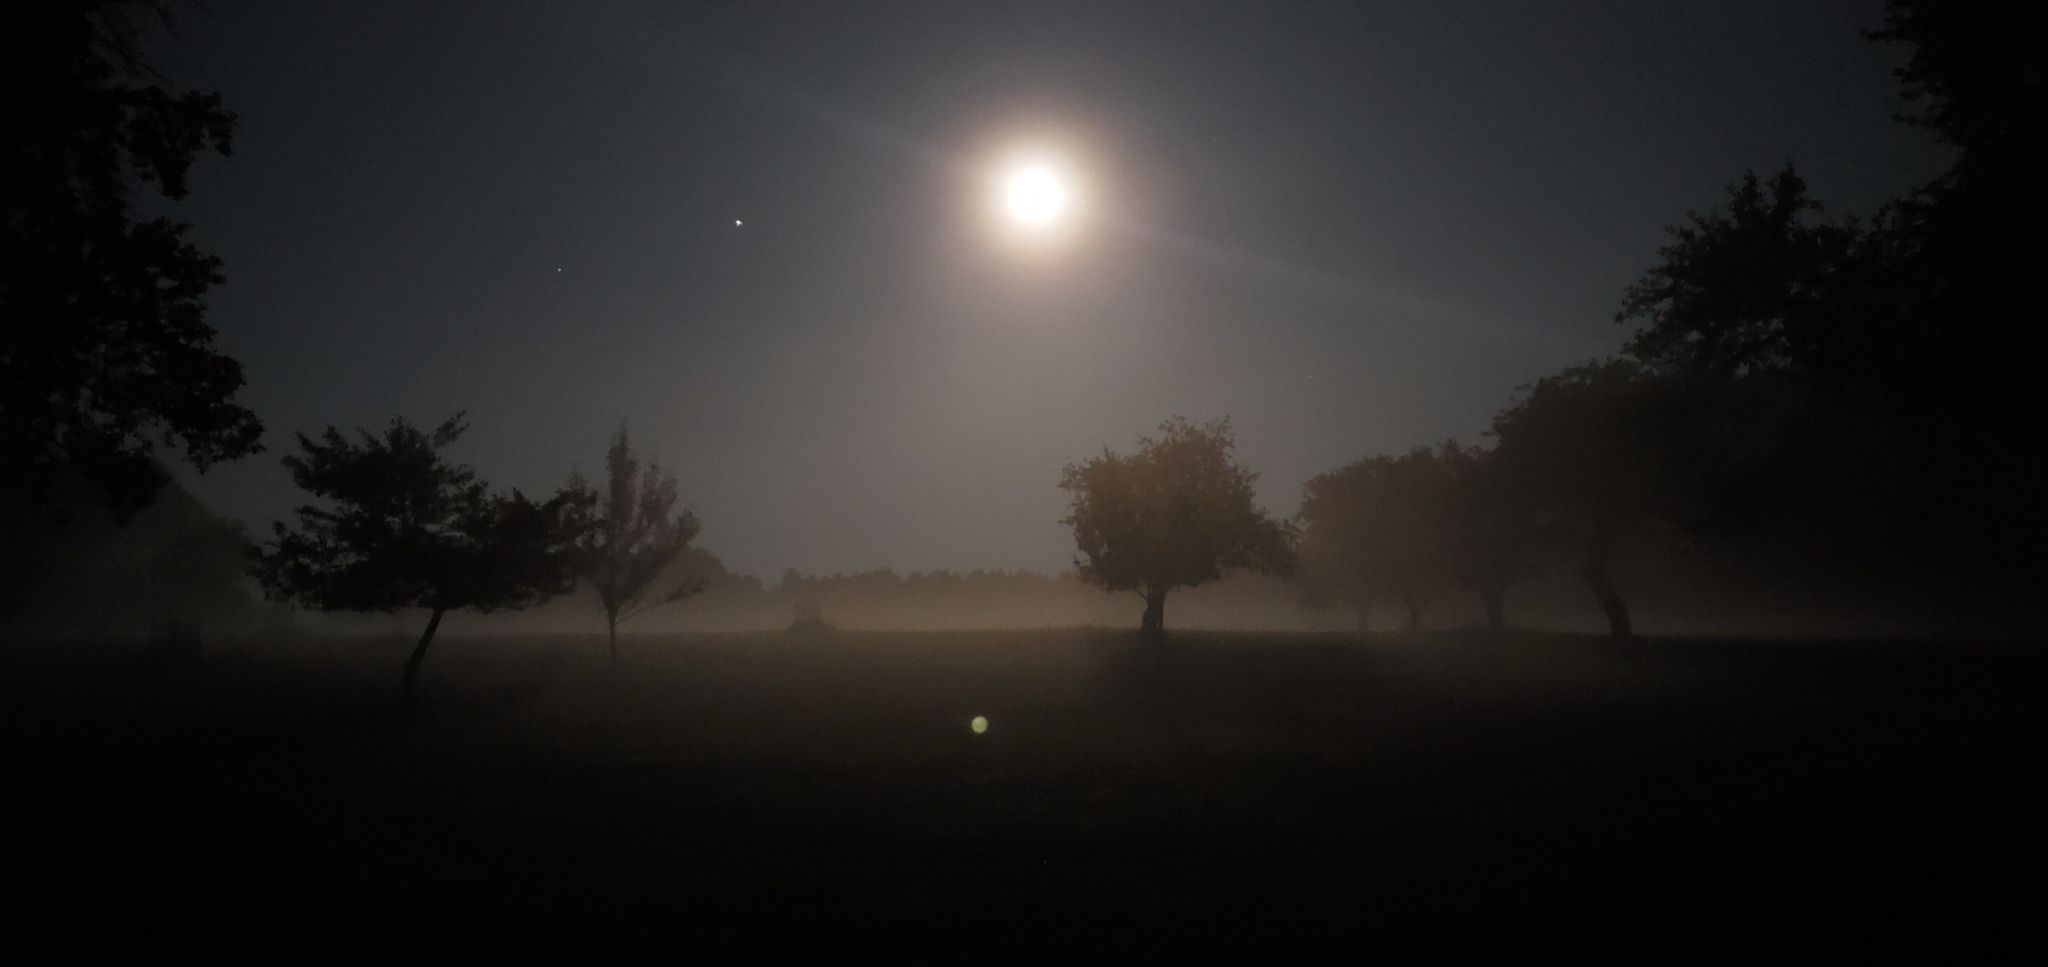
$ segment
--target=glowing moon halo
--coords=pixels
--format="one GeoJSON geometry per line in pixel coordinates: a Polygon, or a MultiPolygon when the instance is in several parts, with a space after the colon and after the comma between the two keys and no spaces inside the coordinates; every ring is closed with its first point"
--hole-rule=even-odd
{"type": "Polygon", "coordinates": [[[1009,214],[1024,223],[1036,225],[1048,223],[1059,217],[1069,206],[1069,192],[1067,186],[1054,172],[1044,166],[1029,166],[1017,170],[1009,175],[1004,184],[1004,198],[1009,214]]]}

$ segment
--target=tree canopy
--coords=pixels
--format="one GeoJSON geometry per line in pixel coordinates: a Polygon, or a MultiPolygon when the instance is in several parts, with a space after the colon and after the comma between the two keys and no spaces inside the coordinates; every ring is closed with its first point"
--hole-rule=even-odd
{"type": "MultiPolygon", "coordinates": [[[[585,531],[579,549],[581,571],[592,585],[605,612],[611,653],[616,657],[618,624],[650,608],[680,600],[703,589],[703,581],[688,576],[653,599],[647,597],[657,578],[672,566],[700,529],[698,521],[688,509],[677,513],[678,487],[674,476],[650,461],[643,470],[632,449],[626,427],[622,427],[613,435],[606,459],[606,487],[601,496],[584,496],[584,503],[597,507],[597,515],[585,531]]],[[[586,495],[588,486],[579,479],[571,483],[571,490],[586,495]]]]}
{"type": "Polygon", "coordinates": [[[1788,167],[1768,180],[1745,174],[1721,207],[1675,226],[1658,262],[1629,290],[1619,319],[1639,325],[1625,351],[1651,372],[1678,379],[1702,409],[1745,414],[1748,433],[1715,441],[1735,448],[1722,463],[1751,470],[1745,501],[1776,515],[1776,526],[1803,529],[1857,564],[1974,584],[2014,577],[2048,526],[2048,511],[2038,498],[2048,474],[2021,441],[2033,433],[2033,357],[2016,350],[2036,326],[2041,299],[2031,279],[2048,254],[2048,186],[2038,174],[2048,163],[2048,19],[2037,5],[1893,0],[1874,39],[1908,44],[1907,61],[1898,71],[1908,121],[1932,130],[1958,153],[1949,169],[1862,221],[1823,218],[1803,179],[1788,167]],[[1924,457],[1923,447],[1938,440],[1974,457],[1971,473],[1924,457]],[[1942,514],[1899,513],[1908,504],[1943,507],[1942,514]]]}
{"type": "Polygon", "coordinates": [[[253,413],[234,400],[244,381],[239,363],[217,351],[205,314],[205,297],[222,279],[220,262],[188,241],[189,225],[136,212],[134,197],[144,189],[171,200],[186,196],[192,163],[207,150],[228,154],[234,119],[217,94],[170,89],[140,55],[144,30],[165,18],[165,4],[111,0],[25,0],[0,15],[15,84],[0,125],[0,332],[0,485],[46,499],[52,481],[63,476],[89,485],[92,499],[122,511],[144,504],[168,478],[152,453],[156,442],[172,443],[199,468],[258,451],[261,427],[253,413]]]}
{"type": "Polygon", "coordinates": [[[1427,604],[1456,584],[1480,595],[1491,627],[1503,625],[1502,599],[1520,554],[1527,510],[1485,451],[1447,441],[1434,448],[1418,447],[1405,454],[1372,456],[1312,478],[1304,487],[1300,557],[1303,572],[1318,597],[1334,596],[1351,604],[1363,630],[1374,597],[1393,594],[1406,605],[1410,630],[1420,627],[1427,604]]]}
{"type": "Polygon", "coordinates": [[[2048,57],[2048,13],[2038,5],[2005,3],[1998,0],[1890,0],[1882,26],[1868,34],[1875,40],[1905,43],[1911,47],[1907,62],[1895,70],[1908,111],[1900,114],[1904,120],[1934,130],[1946,142],[1964,151],[1963,168],[1973,167],[1989,156],[2001,161],[2039,155],[2048,133],[2048,77],[2041,70],[2048,57]]]}
{"type": "Polygon", "coordinates": [[[1610,575],[1610,559],[1618,539],[1630,528],[1661,522],[1688,528],[1700,526],[1720,510],[1720,491],[1735,471],[1724,461],[1736,448],[1725,441],[1741,428],[1730,426],[1682,380],[1664,378],[1625,358],[1581,365],[1538,381],[1518,401],[1494,418],[1493,432],[1499,442],[1492,456],[1506,486],[1517,488],[1542,536],[1577,555],[1582,578],[1594,594],[1616,637],[1630,637],[1634,623],[1610,575]]]}
{"type": "Polygon", "coordinates": [[[283,459],[298,486],[322,502],[297,508],[297,525],[274,524],[274,538],[259,553],[258,576],[269,596],[319,610],[380,611],[419,608],[430,612],[429,624],[406,666],[407,693],[443,615],[449,610],[520,610],[573,587],[586,496],[567,491],[539,504],[516,491],[496,496],[468,467],[448,462],[442,454],[466,429],[459,414],[429,432],[396,418],[380,436],[361,430],[353,440],[331,427],[318,439],[299,434],[300,453],[283,459]]]}
{"type": "Polygon", "coordinates": [[[1725,206],[1704,213],[1691,212],[1684,223],[1670,228],[1671,241],[1659,250],[1660,261],[1627,290],[1618,321],[1643,323],[1624,350],[1645,365],[1686,375],[1730,379],[1785,373],[1801,379],[1840,382],[1868,374],[1868,340],[1885,328],[1858,302],[1870,285],[1868,244],[1862,227],[1851,220],[1826,220],[1796,171],[1789,165],[1767,180],[1747,172],[1729,191],[1725,206]]]}
{"type": "Polygon", "coordinates": [[[1062,522],[1072,526],[1078,550],[1076,565],[1081,578],[1107,591],[1135,591],[1147,602],[1140,628],[1148,634],[1162,634],[1164,601],[1171,590],[1215,580],[1229,567],[1281,573],[1292,568],[1293,529],[1254,504],[1255,473],[1233,459],[1234,438],[1228,417],[1199,426],[1177,416],[1161,423],[1155,436],[1141,437],[1136,452],[1124,456],[1106,448],[1100,456],[1066,466],[1060,486],[1070,494],[1069,514],[1062,522]]]}
{"type": "Polygon", "coordinates": [[[1302,562],[1319,566],[1317,573],[1356,603],[1362,628],[1373,595],[1389,593],[1401,599],[1408,611],[1409,628],[1419,628],[1423,609],[1451,583],[1452,577],[1443,537],[1448,527],[1448,486],[1434,450],[1418,447],[1406,455],[1369,457],[1311,479],[1305,486],[1300,516],[1303,523],[1302,562]]]}

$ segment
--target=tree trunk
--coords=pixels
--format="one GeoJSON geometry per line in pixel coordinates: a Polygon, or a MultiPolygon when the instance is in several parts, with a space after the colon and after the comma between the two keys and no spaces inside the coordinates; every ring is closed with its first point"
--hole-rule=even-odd
{"type": "Polygon", "coordinates": [[[1356,627],[1359,632],[1366,632],[1370,630],[1370,622],[1371,600],[1370,596],[1360,596],[1355,602],[1353,606],[1356,617],[1356,627]]]}
{"type": "Polygon", "coordinates": [[[1612,636],[1617,639],[1632,638],[1632,623],[1627,606],[1613,587],[1607,568],[1609,549],[1607,538],[1603,535],[1595,538],[1589,547],[1581,571],[1582,577],[1594,594],[1608,621],[1612,636]]]}
{"type": "Polygon", "coordinates": [[[1477,590],[1483,601],[1489,630],[1496,633],[1504,630],[1504,593],[1500,588],[1483,587],[1477,590]]]}
{"type": "Polygon", "coordinates": [[[617,657],[617,636],[616,629],[618,621],[616,610],[607,610],[608,641],[610,658],[615,665],[617,657]]]}
{"type": "Polygon", "coordinates": [[[409,704],[418,668],[425,656],[446,610],[438,607],[432,611],[430,620],[405,665],[404,681],[401,704],[409,704]]]}
{"type": "Polygon", "coordinates": [[[1147,591],[1144,596],[1146,605],[1141,622],[1141,634],[1149,638],[1160,638],[1164,636],[1163,613],[1167,592],[1163,589],[1147,591]]]}
{"type": "Polygon", "coordinates": [[[1417,595],[1410,593],[1402,595],[1408,616],[1407,632],[1412,635],[1418,633],[1421,629],[1421,617],[1423,609],[1422,603],[1417,595]]]}

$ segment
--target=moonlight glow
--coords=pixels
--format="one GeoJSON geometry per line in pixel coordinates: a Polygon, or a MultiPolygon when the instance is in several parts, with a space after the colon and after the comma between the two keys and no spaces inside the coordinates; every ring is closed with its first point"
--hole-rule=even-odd
{"type": "Polygon", "coordinates": [[[1069,191],[1067,185],[1051,170],[1042,166],[1031,166],[1019,169],[1009,175],[1004,184],[1004,200],[1009,213],[1018,220],[1030,224],[1044,224],[1052,221],[1066,211],[1069,203],[1069,191]]]}

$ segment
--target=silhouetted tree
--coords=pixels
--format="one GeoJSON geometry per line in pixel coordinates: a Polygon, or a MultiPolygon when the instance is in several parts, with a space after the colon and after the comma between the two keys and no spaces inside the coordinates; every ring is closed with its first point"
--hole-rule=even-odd
{"type": "Polygon", "coordinates": [[[1407,609],[1409,630],[1419,630],[1426,606],[1454,583],[1468,586],[1482,599],[1490,628],[1503,627],[1503,600],[1526,530],[1527,507],[1508,480],[1493,470],[1485,451],[1447,441],[1435,448],[1417,448],[1404,455],[1369,457],[1311,479],[1304,488],[1300,558],[1304,575],[1315,590],[1353,603],[1361,630],[1367,626],[1372,599],[1379,594],[1397,595],[1407,609]]]}
{"type": "Polygon", "coordinates": [[[2048,7],[1981,0],[1893,0],[1876,38],[1910,45],[1909,57],[1898,73],[1907,107],[1904,119],[1933,131],[1958,153],[1950,169],[1887,208],[1882,217],[1884,295],[1892,299],[1907,319],[1893,368],[1878,393],[1884,404],[1879,444],[1898,458],[1881,469],[1908,481],[1902,499],[1954,510],[1940,515],[1898,514],[1894,519],[1908,527],[1902,557],[1932,561],[1944,577],[2031,590],[2041,540],[2048,537],[2048,463],[2018,441],[2038,435],[2038,354],[2014,350],[2036,336],[2043,313],[2038,274],[2048,257],[2048,185],[2039,172],[2048,169],[2048,7]],[[1910,455],[1896,440],[1942,440],[1979,461],[1970,474],[1910,455]]]}
{"type": "Polygon", "coordinates": [[[1062,522],[1072,526],[1079,554],[1076,563],[1081,578],[1109,592],[1134,591],[1146,601],[1140,629],[1150,637],[1164,634],[1164,605],[1171,590],[1217,579],[1227,567],[1282,573],[1292,568],[1293,529],[1287,522],[1274,520],[1254,504],[1255,473],[1233,461],[1234,440],[1228,418],[1197,426],[1177,416],[1161,423],[1157,436],[1141,437],[1137,452],[1122,456],[1105,448],[1101,456],[1065,468],[1060,486],[1071,495],[1070,512],[1062,522]]]}
{"type": "Polygon", "coordinates": [[[211,148],[227,154],[233,118],[215,94],[172,90],[142,58],[142,36],[169,4],[107,0],[19,0],[0,5],[0,66],[8,90],[0,100],[0,528],[11,546],[0,558],[0,615],[14,612],[46,574],[64,521],[93,505],[105,506],[119,521],[148,502],[169,478],[153,451],[157,443],[175,444],[198,469],[260,450],[260,423],[233,399],[244,381],[238,363],[216,351],[204,314],[206,291],[222,281],[219,261],[190,244],[185,224],[136,212],[130,202],[143,189],[172,200],[184,197],[194,157],[211,148]]]}
{"type": "Polygon", "coordinates": [[[1575,550],[1581,576],[1594,595],[1616,637],[1632,636],[1632,618],[1612,579],[1611,560],[1616,543],[1629,529],[1656,520],[1689,527],[1711,506],[1724,472],[1719,464],[1729,430],[1678,381],[1656,378],[1632,360],[1618,359],[1579,366],[1536,382],[1522,399],[1494,418],[1493,431],[1499,442],[1491,457],[1512,486],[1524,488],[1533,510],[1551,538],[1575,550]]]}
{"type": "Polygon", "coordinates": [[[240,365],[213,349],[214,330],[204,322],[205,294],[222,281],[219,262],[187,241],[188,225],[134,212],[130,197],[143,186],[170,200],[185,197],[192,160],[208,148],[227,154],[234,119],[217,94],[170,91],[141,57],[141,35],[168,5],[107,0],[27,0],[4,5],[0,30],[17,88],[9,92],[0,124],[0,350],[0,485],[42,497],[55,476],[72,476],[92,486],[99,501],[120,511],[144,504],[167,479],[151,453],[158,440],[175,443],[198,468],[258,451],[261,428],[253,413],[233,401],[243,382],[240,365]]]}
{"type": "Polygon", "coordinates": [[[362,431],[354,442],[331,427],[318,440],[299,434],[301,454],[284,458],[297,485],[324,503],[299,507],[297,528],[277,522],[274,539],[259,552],[257,574],[268,596],[316,609],[387,612],[408,608],[426,608],[431,617],[405,665],[404,694],[409,699],[418,669],[446,612],[454,609],[517,611],[572,588],[582,523],[589,515],[587,495],[566,491],[538,505],[517,492],[497,496],[465,466],[449,463],[439,453],[466,430],[460,414],[426,433],[397,418],[379,437],[362,431]]]}
{"type": "Polygon", "coordinates": [[[1749,172],[1730,189],[1724,207],[1689,214],[1686,223],[1668,228],[1672,240],[1659,250],[1660,261],[1628,289],[1617,321],[1642,323],[1625,350],[1645,365],[1698,378],[1734,379],[1783,374],[1797,379],[1840,384],[1867,376],[1873,342],[1885,334],[1861,299],[1875,281],[1869,241],[1854,220],[1830,221],[1819,217],[1821,206],[1808,195],[1806,182],[1789,165],[1766,181],[1749,172]]]}
{"type": "Polygon", "coordinates": [[[1302,510],[1304,561],[1338,566],[1322,575],[1323,581],[1345,586],[1358,609],[1361,629],[1365,625],[1371,594],[1386,593],[1399,597],[1407,611],[1409,631],[1419,630],[1425,607],[1453,580],[1444,543],[1450,509],[1448,482],[1433,450],[1418,448],[1403,456],[1372,456],[1313,478],[1306,485],[1302,510]]]}
{"type": "Polygon", "coordinates": [[[1745,514],[1773,514],[1779,526],[1809,531],[1860,564],[1883,560],[1949,580],[2000,580],[2017,575],[2048,526],[2040,495],[2048,476],[2031,450],[2011,444],[2034,433],[2033,356],[2012,350],[2037,328],[2041,301],[2032,277],[2048,257],[2048,184],[2038,175],[2048,164],[2048,14],[2040,5],[1962,0],[1893,0],[1874,38],[1910,45],[1909,59],[1899,71],[1909,121],[1929,129],[1958,151],[1949,171],[1880,210],[1868,223],[1823,219],[1805,184],[1789,167],[1768,181],[1745,175],[1724,206],[1675,228],[1656,265],[1629,290],[1620,318],[1643,325],[1627,350],[1654,372],[1679,379],[1702,406],[1744,413],[1750,427],[1725,465],[1753,470],[1740,496],[1745,514]],[[1978,458],[1974,472],[1963,475],[1899,442],[1938,440],[1978,458]],[[1907,504],[1952,508],[1940,515],[1899,513],[1907,504]]]}
{"type": "Polygon", "coordinates": [[[1901,119],[1930,129],[1961,152],[1956,173],[1968,178],[1984,173],[2000,180],[2021,177],[2038,182],[2039,165],[1999,172],[1981,171],[2040,159],[2048,138],[2048,75],[2042,71],[2048,59],[2048,11],[2038,5],[2005,3],[1998,0],[1889,0],[1882,27],[1867,34],[1875,40],[1906,43],[1912,48],[1907,62],[1895,71],[1910,110],[1901,119]]]}
{"type": "Polygon", "coordinates": [[[1531,536],[1533,505],[1524,485],[1504,471],[1490,451],[1446,441],[1436,451],[1447,491],[1441,545],[1449,572],[1482,600],[1488,627],[1495,632],[1505,629],[1505,596],[1531,536]]]}
{"type": "MultiPolygon", "coordinates": [[[[687,509],[676,513],[678,490],[675,478],[652,462],[642,470],[631,448],[625,426],[613,435],[606,459],[607,486],[602,495],[588,500],[597,507],[597,516],[587,528],[581,549],[583,573],[595,590],[606,615],[610,655],[616,660],[617,625],[651,608],[678,601],[704,589],[703,581],[692,574],[654,599],[646,596],[656,578],[671,566],[699,531],[699,522],[687,509]]],[[[587,489],[579,478],[570,484],[572,490],[583,494],[587,489]]]]}
{"type": "Polygon", "coordinates": [[[1883,218],[1875,228],[1820,218],[1803,180],[1788,167],[1766,182],[1751,174],[1730,188],[1726,204],[1669,230],[1673,239],[1660,250],[1660,262],[1629,288],[1617,320],[1642,324],[1625,348],[1630,357],[1669,386],[1684,386],[1693,405],[1744,425],[1742,434],[1721,436],[1718,469],[1727,486],[1721,521],[1806,530],[1829,543],[1866,551],[1889,546],[1896,506],[1913,490],[1902,453],[1890,440],[1898,428],[1928,412],[1915,387],[1925,376],[1914,356],[1930,353],[1935,341],[1907,311],[1910,299],[1890,276],[1891,246],[1883,218]]]}
{"type": "Polygon", "coordinates": [[[1306,482],[1298,518],[1301,524],[1296,561],[1307,593],[1309,605],[1337,604],[1353,609],[1358,630],[1368,630],[1373,601],[1377,593],[1372,548],[1365,539],[1367,504],[1365,499],[1370,471],[1360,462],[1320,474],[1306,482]]]}

